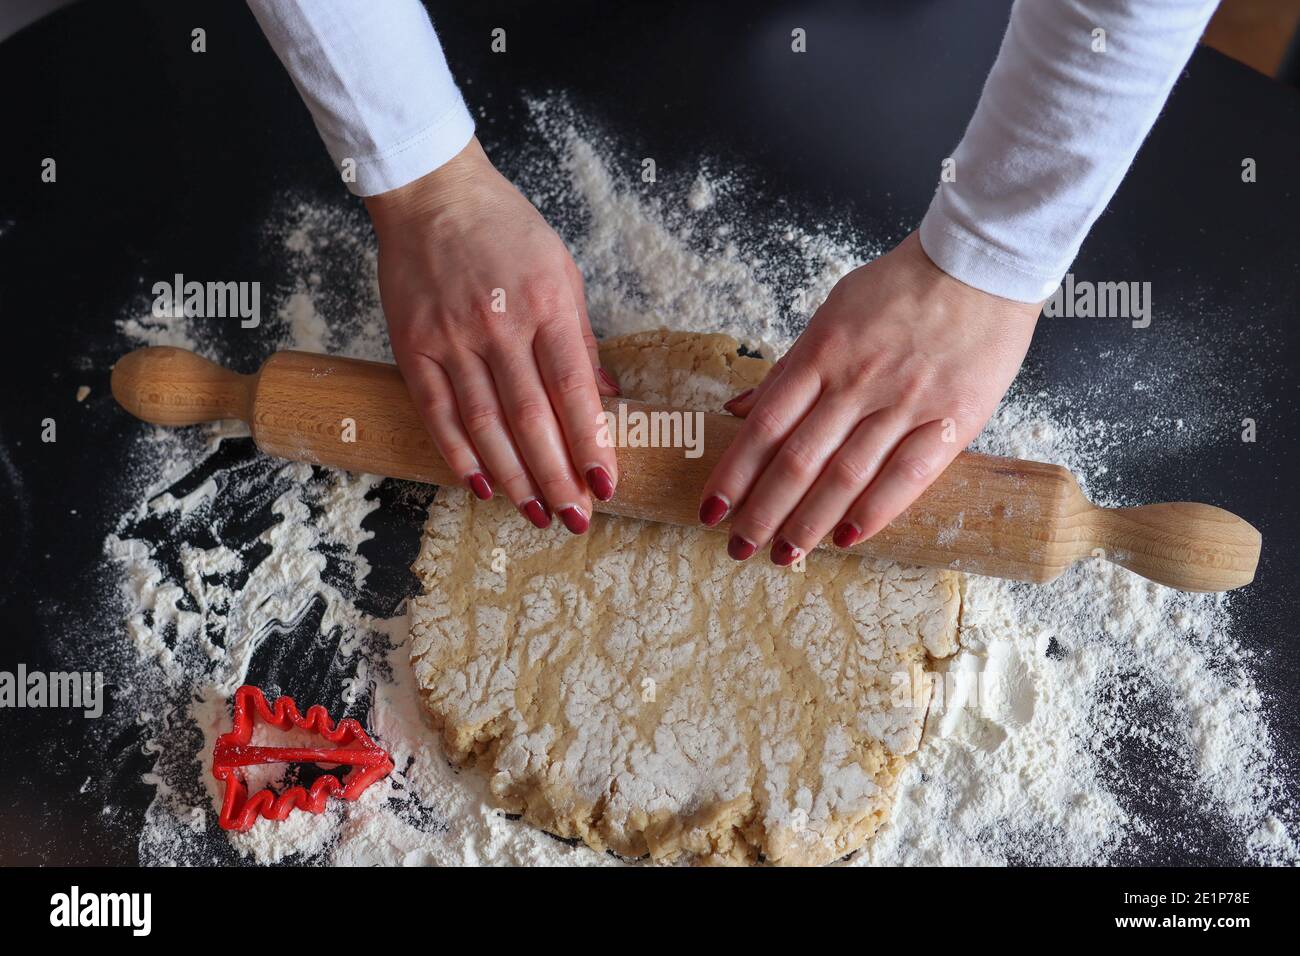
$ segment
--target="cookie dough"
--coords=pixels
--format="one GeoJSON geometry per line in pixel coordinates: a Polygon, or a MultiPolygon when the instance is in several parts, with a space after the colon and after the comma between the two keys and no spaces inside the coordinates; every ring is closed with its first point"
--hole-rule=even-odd
{"type": "MultiPolygon", "coordinates": [[[[927,660],[954,652],[960,604],[958,575],[814,551],[802,570],[776,567],[760,556],[741,565],[726,557],[723,537],[716,533],[596,515],[586,536],[536,530],[501,498],[486,503],[457,488],[441,488],[431,506],[416,570],[424,593],[410,604],[412,661],[420,692],[451,759],[487,775],[493,800],[537,828],[630,858],[694,862],[813,864],[831,862],[861,847],[888,816],[899,770],[919,745],[925,713],[912,689],[927,660]]],[[[763,376],[768,363],[738,354],[738,342],[726,336],[657,332],[623,336],[604,343],[600,356],[630,397],[711,411],[763,376]]]]}

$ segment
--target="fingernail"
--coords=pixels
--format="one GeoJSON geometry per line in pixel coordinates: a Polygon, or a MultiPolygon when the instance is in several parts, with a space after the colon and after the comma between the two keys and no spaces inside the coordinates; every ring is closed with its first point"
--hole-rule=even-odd
{"type": "Polygon", "coordinates": [[[490,500],[493,496],[493,490],[491,484],[481,472],[474,472],[466,478],[467,485],[474,495],[481,500],[490,500]]]}
{"type": "Polygon", "coordinates": [[[614,484],[608,472],[602,466],[593,466],[586,471],[586,479],[590,489],[597,498],[602,501],[609,501],[614,496],[614,484]]]}
{"type": "Polygon", "coordinates": [[[733,406],[738,404],[750,395],[755,389],[751,388],[744,391],[731,399],[723,405],[723,408],[729,412],[733,410],[733,406]]]}
{"type": "Polygon", "coordinates": [[[774,543],[770,552],[770,557],[773,563],[782,567],[790,565],[803,554],[802,550],[794,546],[787,541],[779,538],[774,543]]]}
{"type": "Polygon", "coordinates": [[[741,536],[732,534],[728,542],[727,549],[729,556],[738,561],[743,561],[752,556],[756,549],[756,545],[741,536]]]}
{"type": "Polygon", "coordinates": [[[522,512],[535,527],[542,529],[548,528],[551,522],[551,517],[544,505],[536,498],[530,498],[519,507],[522,512]]]}
{"type": "Polygon", "coordinates": [[[589,528],[589,519],[582,509],[576,506],[568,506],[559,510],[559,514],[564,525],[572,534],[581,535],[589,528]]]}
{"type": "Polygon", "coordinates": [[[835,530],[833,534],[833,541],[836,547],[843,548],[849,548],[856,542],[861,532],[857,526],[849,522],[842,522],[835,530]]]}
{"type": "Polygon", "coordinates": [[[604,384],[621,394],[621,388],[617,382],[613,378],[603,367],[598,367],[596,371],[598,376],[604,384]]]}
{"type": "Polygon", "coordinates": [[[706,527],[712,527],[718,524],[726,515],[730,508],[728,501],[720,495],[712,494],[702,503],[699,513],[699,519],[706,527]]]}

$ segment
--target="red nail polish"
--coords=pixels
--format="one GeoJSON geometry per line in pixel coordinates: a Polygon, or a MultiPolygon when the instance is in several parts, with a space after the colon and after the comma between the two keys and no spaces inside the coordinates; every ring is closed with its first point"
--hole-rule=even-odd
{"type": "Polygon", "coordinates": [[[480,472],[475,472],[467,477],[466,481],[469,488],[478,499],[483,500],[490,500],[493,496],[493,490],[491,485],[485,476],[480,472]]]}
{"type": "Polygon", "coordinates": [[[535,498],[530,498],[519,507],[522,512],[535,527],[542,529],[549,527],[551,520],[550,514],[541,502],[535,498]]]}
{"type": "Polygon", "coordinates": [[[586,514],[579,508],[575,506],[569,506],[558,511],[561,519],[567,529],[576,536],[582,534],[589,528],[589,520],[586,514]]]}
{"type": "Polygon", "coordinates": [[[833,534],[833,541],[836,547],[843,548],[849,548],[856,542],[861,532],[857,526],[849,522],[842,522],[835,530],[833,534]]]}
{"type": "Polygon", "coordinates": [[[723,497],[715,494],[709,496],[702,504],[699,511],[699,520],[707,527],[712,527],[718,524],[726,515],[729,510],[729,505],[723,497]]]}
{"type": "Polygon", "coordinates": [[[784,539],[777,539],[773,544],[770,553],[770,558],[775,565],[784,567],[790,565],[803,554],[802,550],[794,546],[784,539]]]}
{"type": "Polygon", "coordinates": [[[744,391],[731,399],[723,405],[724,409],[730,412],[733,406],[740,403],[752,393],[755,389],[751,388],[744,391]]]}
{"type": "Polygon", "coordinates": [[[621,387],[603,367],[598,367],[596,371],[599,378],[609,387],[621,394],[621,387]]]}
{"type": "Polygon", "coordinates": [[[729,556],[738,561],[743,561],[752,556],[756,549],[756,545],[738,535],[732,534],[728,542],[727,549],[729,556]]]}
{"type": "Polygon", "coordinates": [[[597,499],[604,501],[610,500],[614,494],[614,484],[607,471],[603,467],[595,466],[586,471],[586,479],[589,487],[597,499]]]}

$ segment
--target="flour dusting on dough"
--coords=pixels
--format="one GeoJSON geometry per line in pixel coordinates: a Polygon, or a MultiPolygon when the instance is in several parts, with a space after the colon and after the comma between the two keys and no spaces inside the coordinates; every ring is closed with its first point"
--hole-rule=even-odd
{"type": "MultiPolygon", "coordinates": [[[[954,652],[959,604],[958,575],[815,552],[796,568],[731,561],[716,533],[596,515],[588,534],[576,539],[538,532],[505,501],[481,502],[462,489],[445,488],[434,498],[417,567],[426,591],[411,604],[411,650],[416,679],[453,758],[482,769],[500,806],[548,831],[626,856],[735,862],[827,863],[860,848],[887,816],[898,772],[919,743],[925,708],[907,689],[928,658],[954,652]]],[[[632,398],[718,413],[724,398],[760,381],[767,364],[737,355],[737,342],[725,336],[646,333],[605,342],[600,357],[632,398]]]]}

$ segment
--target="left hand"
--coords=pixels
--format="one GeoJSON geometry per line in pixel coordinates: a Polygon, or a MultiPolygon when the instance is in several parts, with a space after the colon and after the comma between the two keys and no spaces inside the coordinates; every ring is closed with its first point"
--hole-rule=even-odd
{"type": "Polygon", "coordinates": [[[771,560],[786,566],[813,548],[829,532],[838,547],[847,547],[875,535],[917,498],[981,430],[1016,375],[1029,344],[1041,306],[1003,299],[959,282],[933,265],[914,232],[889,253],[843,277],[793,346],[757,388],[734,398],[726,408],[746,421],[706,482],[699,518],[710,527],[735,511],[727,552],[742,561],[771,541],[771,560]]]}

